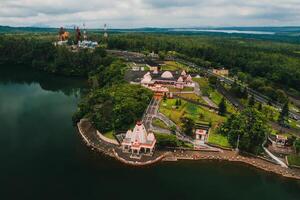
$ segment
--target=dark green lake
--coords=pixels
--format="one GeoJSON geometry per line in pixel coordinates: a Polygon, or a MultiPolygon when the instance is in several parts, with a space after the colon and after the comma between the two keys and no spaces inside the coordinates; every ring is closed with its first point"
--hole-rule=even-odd
{"type": "Polygon", "coordinates": [[[125,166],[112,159],[100,155],[89,150],[82,141],[72,124],[71,117],[76,108],[81,91],[84,86],[84,81],[80,80],[54,76],[30,70],[23,70],[15,68],[9,69],[0,67],[0,200],[29,199],[27,200],[62,199],[167,199],[226,199],[231,200],[238,199],[265,200],[269,199],[276,200],[300,200],[300,182],[283,178],[240,164],[207,161],[195,162],[162,163],[151,167],[135,168],[125,166]]]}

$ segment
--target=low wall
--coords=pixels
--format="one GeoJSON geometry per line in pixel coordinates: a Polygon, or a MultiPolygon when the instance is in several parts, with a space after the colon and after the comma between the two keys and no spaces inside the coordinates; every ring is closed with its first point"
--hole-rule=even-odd
{"type": "Polygon", "coordinates": [[[131,161],[126,160],[118,155],[118,153],[113,149],[114,154],[116,159],[122,162],[123,163],[130,165],[137,166],[144,166],[153,164],[158,162],[162,160],[166,155],[166,154],[160,156],[153,160],[147,161],[147,162],[131,161]]]}
{"type": "Polygon", "coordinates": [[[108,138],[103,135],[97,130],[97,134],[100,138],[101,139],[106,142],[109,143],[116,145],[118,145],[120,144],[116,141],[118,140],[115,140],[108,138]]]}
{"type": "Polygon", "coordinates": [[[223,147],[218,145],[209,143],[210,142],[205,142],[205,144],[207,144],[209,146],[222,149],[222,150],[226,150],[230,151],[234,150],[231,148],[223,147]]]}

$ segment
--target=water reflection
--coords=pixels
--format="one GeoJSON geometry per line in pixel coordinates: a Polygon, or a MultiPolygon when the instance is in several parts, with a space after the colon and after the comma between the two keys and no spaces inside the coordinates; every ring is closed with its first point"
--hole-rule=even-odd
{"type": "Polygon", "coordinates": [[[56,92],[60,91],[64,93],[64,94],[68,96],[72,95],[76,95],[76,96],[87,89],[87,85],[85,79],[81,78],[73,77],[67,77],[55,75],[48,74],[43,72],[40,72],[30,68],[21,66],[0,66],[0,84],[6,85],[11,83],[20,84],[25,84],[29,85],[34,83],[39,84],[42,89],[44,90],[56,92]]]}

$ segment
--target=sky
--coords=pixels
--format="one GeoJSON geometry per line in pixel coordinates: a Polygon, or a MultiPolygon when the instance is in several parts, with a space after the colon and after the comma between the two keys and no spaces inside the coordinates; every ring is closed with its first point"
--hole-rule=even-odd
{"type": "Polygon", "coordinates": [[[109,28],[130,28],[153,27],[195,27],[218,26],[300,26],[300,0],[104,0],[4,0],[0,0],[0,25],[19,26],[44,26],[55,27],[81,25],[85,23],[88,28],[100,28],[107,23],[109,28]]]}

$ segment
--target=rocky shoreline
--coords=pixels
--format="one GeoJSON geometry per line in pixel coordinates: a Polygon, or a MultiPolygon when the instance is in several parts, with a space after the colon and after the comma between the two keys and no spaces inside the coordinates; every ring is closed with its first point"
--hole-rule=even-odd
{"type": "Polygon", "coordinates": [[[296,179],[300,180],[300,169],[288,168],[284,168],[277,164],[265,159],[257,157],[237,154],[235,151],[223,150],[219,152],[205,151],[182,150],[164,151],[156,151],[153,157],[149,157],[143,156],[143,158],[139,160],[131,159],[127,154],[123,154],[121,149],[118,145],[107,142],[101,139],[92,125],[88,120],[82,119],[77,125],[78,130],[83,140],[92,150],[96,150],[101,153],[108,156],[112,157],[121,162],[128,165],[137,166],[142,166],[151,165],[162,161],[167,162],[171,162],[185,160],[217,160],[222,161],[237,162],[246,164],[268,172],[271,172],[278,175],[288,178],[296,179]]]}

